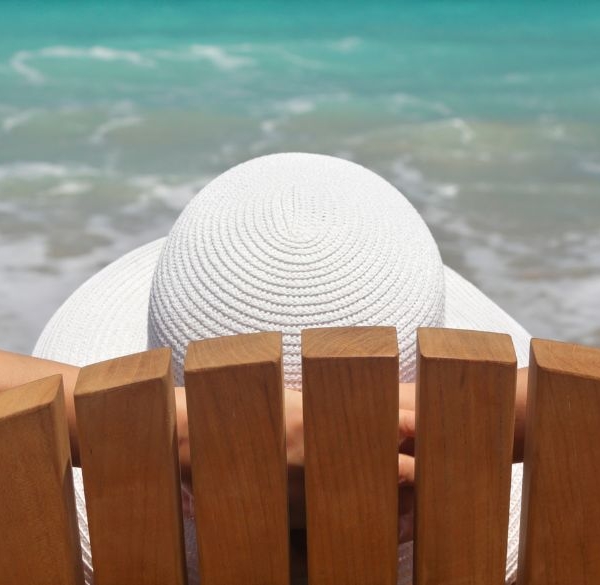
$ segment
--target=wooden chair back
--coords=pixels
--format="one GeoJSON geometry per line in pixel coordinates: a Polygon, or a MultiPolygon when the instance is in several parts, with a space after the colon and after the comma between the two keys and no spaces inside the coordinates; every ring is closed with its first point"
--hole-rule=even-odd
{"type": "MultiPolygon", "coordinates": [[[[414,585],[504,584],[515,407],[516,359],[510,336],[498,334],[444,329],[421,329],[418,333],[416,477],[414,585]]],[[[362,327],[306,330],[302,334],[302,352],[308,571],[309,585],[395,585],[397,569],[398,491],[398,351],[394,327],[362,327]]],[[[290,561],[281,337],[280,333],[258,333],[191,342],[184,365],[201,585],[289,585],[290,561]]],[[[184,585],[186,576],[175,407],[169,349],[157,349],[88,366],[81,370],[75,392],[76,413],[96,585],[184,585]]],[[[585,585],[600,581],[600,349],[535,339],[531,343],[518,585],[585,585]]],[[[83,576],[61,376],[54,376],[0,393],[0,581],[1,585],[83,584],[83,576]]]]}

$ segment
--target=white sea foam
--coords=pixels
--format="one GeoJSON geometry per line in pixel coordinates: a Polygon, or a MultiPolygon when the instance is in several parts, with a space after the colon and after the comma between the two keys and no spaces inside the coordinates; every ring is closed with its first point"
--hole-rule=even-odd
{"type": "Polygon", "coordinates": [[[584,160],[579,163],[579,167],[584,171],[591,174],[596,175],[600,175],[600,162],[592,160],[584,160]]]}
{"type": "Polygon", "coordinates": [[[254,59],[244,56],[235,55],[218,46],[212,45],[193,44],[189,49],[190,55],[196,57],[207,60],[212,63],[215,67],[225,70],[231,70],[254,64],[254,59]]]}
{"type": "Polygon", "coordinates": [[[146,67],[153,66],[154,62],[146,57],[135,51],[127,50],[122,50],[101,46],[83,47],[61,46],[45,47],[37,52],[40,57],[63,58],[86,58],[104,61],[123,61],[133,65],[146,67]]]}
{"type": "Polygon", "coordinates": [[[7,116],[2,122],[2,130],[6,133],[10,133],[14,129],[25,124],[36,115],[43,110],[37,109],[28,109],[16,113],[16,114],[7,116]]]}
{"type": "Polygon", "coordinates": [[[99,174],[99,170],[83,165],[75,165],[71,166],[52,163],[27,161],[29,162],[17,162],[0,165],[0,181],[13,179],[26,180],[37,180],[47,178],[60,178],[90,176],[95,176],[99,174]]]}
{"type": "Polygon", "coordinates": [[[19,51],[13,55],[10,60],[10,66],[14,71],[25,78],[30,84],[43,84],[45,80],[44,76],[36,69],[28,65],[28,61],[35,56],[35,52],[25,51],[19,51]]]}
{"type": "Polygon", "coordinates": [[[39,85],[44,83],[46,79],[42,72],[31,64],[31,61],[47,58],[58,59],[88,59],[108,62],[119,61],[135,66],[146,67],[151,67],[156,63],[152,60],[138,52],[129,50],[122,50],[101,46],[84,47],[64,46],[51,46],[34,51],[19,51],[11,57],[10,64],[13,70],[22,76],[30,83],[39,85]]]}
{"type": "Polygon", "coordinates": [[[427,111],[431,111],[441,115],[448,116],[452,113],[451,109],[441,102],[437,101],[429,101],[414,95],[401,92],[397,92],[392,95],[390,99],[393,107],[395,107],[401,110],[408,108],[412,108],[416,107],[427,111]]]}
{"type": "Polygon", "coordinates": [[[314,110],[316,105],[314,101],[306,98],[297,97],[281,102],[277,102],[276,108],[281,112],[297,115],[308,113],[314,110]]]}
{"type": "Polygon", "coordinates": [[[445,198],[451,199],[456,197],[459,193],[459,189],[458,185],[452,184],[441,184],[436,187],[437,193],[441,196],[445,198]]]}
{"type": "MultiPolygon", "coordinates": [[[[33,51],[19,51],[12,55],[9,64],[11,69],[32,84],[40,85],[46,82],[46,78],[38,63],[44,59],[87,59],[99,61],[119,61],[138,67],[152,67],[161,61],[205,61],[222,71],[231,71],[256,65],[256,60],[248,54],[256,50],[257,46],[247,45],[234,45],[227,47],[216,45],[195,43],[178,49],[149,49],[142,52],[114,48],[102,46],[82,47],[57,45],[33,51]]],[[[315,69],[321,68],[322,64],[318,61],[298,55],[282,48],[276,50],[278,56],[291,63],[300,67],[315,69]]],[[[346,46],[352,44],[352,39],[346,39],[346,46]]]]}
{"type": "Polygon", "coordinates": [[[265,134],[273,134],[277,128],[279,120],[275,119],[269,119],[261,121],[260,125],[261,131],[265,134]]]}
{"type": "Polygon", "coordinates": [[[498,233],[483,234],[476,230],[480,242],[473,246],[474,238],[461,244],[467,270],[467,275],[493,297],[503,299],[503,307],[526,326],[534,336],[565,339],[581,343],[597,344],[600,333],[600,307],[596,301],[600,296],[600,239],[595,235],[567,232],[544,239],[545,255],[540,255],[535,235],[531,238],[524,237],[520,243],[498,233]],[[515,258],[520,260],[514,265],[515,258]]]}
{"type": "Polygon", "coordinates": [[[136,201],[131,204],[127,209],[129,211],[134,211],[138,209],[139,205],[144,205],[148,199],[156,199],[161,201],[174,210],[179,211],[189,202],[191,198],[199,192],[201,188],[209,182],[213,177],[206,175],[195,177],[191,180],[174,183],[169,182],[166,178],[158,175],[139,175],[128,178],[128,184],[138,189],[140,193],[136,201]]]}
{"type": "Polygon", "coordinates": [[[422,123],[422,129],[430,128],[434,129],[441,128],[449,128],[457,133],[461,144],[466,145],[472,143],[476,136],[476,132],[470,124],[460,117],[450,117],[422,123]]]}
{"type": "Polygon", "coordinates": [[[541,120],[542,124],[541,132],[544,137],[554,141],[562,141],[566,138],[567,134],[566,129],[564,125],[559,123],[553,118],[547,116],[543,116],[541,120]]]}
{"type": "Polygon", "coordinates": [[[53,196],[73,196],[82,194],[88,192],[92,189],[92,184],[88,182],[72,180],[66,180],[53,187],[43,192],[44,195],[53,196]]]}
{"type": "Polygon", "coordinates": [[[362,39],[354,36],[346,37],[332,43],[331,42],[331,47],[335,50],[339,52],[345,53],[352,52],[362,44],[362,39]]]}
{"type": "Polygon", "coordinates": [[[467,122],[461,118],[454,118],[449,121],[450,126],[458,131],[461,137],[461,141],[465,144],[472,142],[475,137],[475,132],[467,122]]]}
{"type": "Polygon", "coordinates": [[[179,49],[156,49],[148,52],[155,60],[176,61],[207,61],[217,68],[225,71],[248,67],[256,66],[258,54],[269,54],[300,67],[308,69],[321,69],[323,64],[317,60],[312,59],[299,55],[288,50],[285,45],[273,44],[243,43],[226,46],[196,43],[179,49]]]}
{"type": "Polygon", "coordinates": [[[424,180],[423,174],[416,168],[411,165],[411,161],[409,155],[394,161],[392,165],[392,172],[395,178],[395,183],[405,185],[421,186],[423,184],[424,180]]]}
{"type": "MultiPolygon", "coordinates": [[[[111,238],[99,245],[92,245],[82,254],[76,249],[72,255],[54,256],[49,249],[52,237],[41,229],[25,234],[14,241],[0,236],[0,244],[3,251],[0,266],[0,297],[3,301],[0,311],[0,326],[5,344],[10,341],[12,350],[27,353],[31,351],[35,340],[39,335],[44,324],[63,301],[84,281],[102,267],[138,245],[152,240],[164,234],[153,228],[142,233],[121,231],[118,235],[112,230],[107,230],[111,238]]],[[[77,226],[69,226],[74,242],[87,243],[97,235],[96,229],[88,219],[82,216],[81,230],[75,231],[77,226]]]]}
{"type": "Polygon", "coordinates": [[[412,162],[410,157],[406,156],[393,162],[392,169],[395,184],[406,190],[410,198],[420,201],[421,212],[426,216],[427,221],[437,225],[445,223],[448,219],[445,211],[440,204],[444,200],[453,200],[460,194],[460,185],[451,183],[440,183],[426,177],[412,162]]]}
{"type": "Polygon", "coordinates": [[[228,49],[217,45],[194,44],[177,50],[153,50],[149,52],[155,59],[169,61],[206,61],[213,65],[215,68],[226,71],[233,70],[244,67],[253,66],[256,61],[251,57],[235,54],[232,49],[228,49]]]}
{"type": "Polygon", "coordinates": [[[89,138],[89,142],[93,144],[99,144],[103,143],[106,136],[107,135],[115,130],[122,128],[138,125],[142,123],[143,118],[136,116],[128,116],[119,118],[111,119],[97,127],[89,138]]]}
{"type": "Polygon", "coordinates": [[[0,198],[0,213],[7,215],[14,215],[19,213],[20,207],[17,201],[0,198]]]}

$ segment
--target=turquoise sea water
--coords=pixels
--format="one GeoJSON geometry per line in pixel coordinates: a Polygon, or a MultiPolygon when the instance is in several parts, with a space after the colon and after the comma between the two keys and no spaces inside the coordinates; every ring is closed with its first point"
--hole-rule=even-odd
{"type": "Polygon", "coordinates": [[[237,162],[274,151],[299,150],[339,155],[371,168],[399,187],[421,212],[436,237],[445,261],[476,283],[536,335],[600,344],[600,2],[346,2],[325,0],[297,2],[141,2],[106,0],[102,2],[9,2],[0,4],[0,346],[29,352],[46,319],[79,283],[127,250],[165,234],[184,205],[205,183],[237,162]]]}

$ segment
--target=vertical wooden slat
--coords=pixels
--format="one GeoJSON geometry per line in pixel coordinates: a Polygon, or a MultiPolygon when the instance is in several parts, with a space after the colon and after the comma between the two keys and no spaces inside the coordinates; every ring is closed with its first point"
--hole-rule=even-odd
{"type": "Polygon", "coordinates": [[[70,453],[61,376],[53,376],[0,392],[0,584],[5,585],[44,585],[55,583],[70,585],[83,585],[83,576],[74,495],[70,453]]]}
{"type": "Polygon", "coordinates": [[[418,330],[416,470],[414,585],[460,584],[465,585],[498,585],[505,583],[505,573],[512,452],[513,446],[516,375],[516,359],[513,345],[508,335],[446,329],[425,329],[418,330]]]}
{"type": "Polygon", "coordinates": [[[396,583],[397,558],[398,460],[398,428],[399,374],[396,330],[390,327],[340,328],[309,329],[302,332],[303,400],[305,446],[305,475],[307,518],[308,573],[310,585],[391,585],[396,583]]]}
{"type": "Polygon", "coordinates": [[[83,367],[79,375],[75,391],[76,416],[91,543],[95,585],[147,585],[182,584],[186,582],[174,392],[170,366],[170,349],[158,349],[83,367]]]}
{"type": "Polygon", "coordinates": [[[524,476],[518,580],[519,585],[587,585],[600,583],[600,350],[564,343],[536,339],[531,343],[524,464],[524,476]]]}
{"type": "Polygon", "coordinates": [[[205,585],[287,585],[289,580],[288,518],[285,434],[282,383],[282,342],[280,333],[259,333],[224,337],[194,342],[189,345],[185,363],[185,378],[201,582],[205,585]]]}

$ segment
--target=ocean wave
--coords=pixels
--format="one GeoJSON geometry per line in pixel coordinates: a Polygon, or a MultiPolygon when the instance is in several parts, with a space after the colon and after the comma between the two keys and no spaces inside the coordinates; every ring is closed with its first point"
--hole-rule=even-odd
{"type": "Polygon", "coordinates": [[[314,110],[316,106],[315,101],[307,98],[296,97],[277,103],[276,107],[277,110],[288,114],[298,115],[308,113],[314,110]]]}
{"type": "Polygon", "coordinates": [[[600,337],[600,311],[596,300],[600,295],[600,238],[595,234],[566,231],[550,237],[541,236],[545,255],[538,254],[541,247],[537,236],[521,238],[521,242],[498,233],[482,234],[477,230],[481,242],[477,245],[462,244],[468,274],[477,285],[494,296],[503,299],[504,308],[527,327],[534,336],[569,340],[578,343],[598,344],[600,337]]]}
{"type": "Polygon", "coordinates": [[[212,45],[204,45],[196,44],[189,47],[189,52],[192,57],[196,57],[207,60],[219,69],[230,70],[245,66],[253,65],[256,62],[251,57],[235,55],[218,46],[212,45]]]}
{"type": "Polygon", "coordinates": [[[281,120],[274,118],[266,119],[260,122],[260,128],[264,135],[265,134],[269,135],[274,133],[277,128],[278,124],[281,120]]]}
{"type": "Polygon", "coordinates": [[[198,176],[192,179],[174,183],[165,178],[158,175],[136,175],[128,178],[127,183],[140,191],[137,200],[128,209],[128,211],[136,211],[140,205],[146,205],[148,199],[158,200],[174,210],[179,211],[209,182],[215,177],[207,175],[198,176]]]}
{"type": "Polygon", "coordinates": [[[61,181],[58,185],[43,192],[43,195],[54,196],[74,196],[83,194],[90,191],[93,186],[91,183],[82,181],[71,180],[61,181]]]}
{"type": "Polygon", "coordinates": [[[14,54],[10,60],[11,68],[32,83],[40,84],[45,82],[45,76],[30,63],[34,60],[47,58],[62,59],[88,59],[107,62],[118,61],[140,67],[155,67],[158,61],[207,61],[218,69],[225,70],[231,70],[254,65],[256,61],[251,57],[234,53],[235,47],[227,49],[222,46],[196,43],[177,49],[148,49],[143,52],[113,48],[102,46],[83,47],[71,46],[55,46],[47,47],[34,51],[20,51],[14,54]]]}
{"type": "Polygon", "coordinates": [[[452,110],[442,102],[426,100],[417,96],[400,92],[398,92],[391,95],[390,100],[393,107],[400,110],[411,109],[417,109],[435,113],[444,116],[451,116],[452,110]]]}
{"type": "Polygon", "coordinates": [[[89,138],[89,142],[92,144],[100,144],[104,142],[106,135],[118,129],[142,124],[143,118],[139,116],[128,116],[126,117],[114,118],[98,126],[89,138]]]}
{"type": "Polygon", "coordinates": [[[450,126],[458,131],[462,141],[464,145],[465,144],[472,142],[475,137],[475,132],[472,128],[466,121],[461,118],[456,117],[449,121],[450,126]]]}
{"type": "Polygon", "coordinates": [[[564,141],[567,137],[567,131],[565,125],[560,123],[554,116],[547,115],[543,115],[539,118],[541,126],[541,134],[546,138],[555,141],[564,141]]]}
{"type": "Polygon", "coordinates": [[[336,51],[344,53],[348,53],[353,51],[360,46],[363,42],[361,38],[353,36],[348,36],[350,37],[345,37],[337,41],[331,42],[330,46],[336,51]]]}
{"type": "Polygon", "coordinates": [[[453,117],[422,124],[424,127],[441,128],[448,127],[457,132],[461,143],[464,145],[471,144],[476,137],[476,132],[470,124],[460,117],[453,117]]]}
{"type": "Polygon", "coordinates": [[[25,78],[31,84],[40,85],[46,82],[46,78],[41,71],[30,64],[32,60],[51,58],[58,59],[88,59],[108,62],[119,61],[135,66],[144,67],[151,67],[155,65],[154,61],[136,51],[115,49],[103,46],[82,47],[66,46],[52,46],[33,51],[20,50],[10,58],[10,65],[14,71],[25,78]]]}
{"type": "MultiPolygon", "coordinates": [[[[428,219],[432,219],[430,209],[432,207],[436,208],[435,212],[439,213],[440,209],[438,205],[440,199],[450,200],[456,198],[460,192],[460,185],[453,183],[438,182],[430,178],[420,170],[413,162],[409,156],[404,156],[393,161],[391,168],[391,172],[394,178],[394,183],[398,185],[401,190],[406,189],[408,194],[420,203],[425,205],[421,210],[424,214],[429,215],[428,219]]],[[[441,221],[438,216],[436,221],[441,221]]]]}
{"type": "Polygon", "coordinates": [[[585,160],[580,162],[579,167],[584,171],[591,174],[596,175],[600,175],[600,162],[591,160],[585,160]]]}
{"type": "Polygon", "coordinates": [[[443,184],[437,185],[435,189],[440,196],[449,199],[455,198],[458,194],[460,190],[459,186],[455,184],[443,184]]]}
{"type": "Polygon", "coordinates": [[[83,165],[75,165],[71,166],[37,161],[29,161],[27,162],[17,162],[0,165],[0,181],[15,179],[22,180],[38,180],[48,178],[60,178],[90,176],[96,176],[100,173],[99,170],[83,165]]]}
{"type": "Polygon", "coordinates": [[[27,51],[19,51],[13,55],[10,61],[10,65],[13,70],[27,80],[30,84],[43,84],[45,81],[45,77],[36,69],[27,64],[29,60],[35,56],[35,53],[27,51]]]}
{"type": "Polygon", "coordinates": [[[215,68],[226,71],[254,65],[256,63],[254,58],[234,53],[233,48],[227,49],[221,46],[216,45],[198,44],[193,44],[183,48],[172,50],[153,50],[149,52],[156,60],[177,61],[206,61],[213,65],[215,68]]]}
{"type": "Polygon", "coordinates": [[[2,122],[2,130],[6,133],[10,133],[14,129],[25,124],[36,115],[43,111],[39,109],[27,109],[5,117],[2,122]]]}
{"type": "MultiPolygon", "coordinates": [[[[11,56],[8,63],[10,69],[22,77],[32,85],[44,85],[48,80],[41,66],[41,61],[48,59],[84,59],[107,62],[121,62],[138,67],[155,67],[164,62],[206,62],[221,71],[232,71],[257,65],[257,55],[263,53],[272,54],[286,63],[306,69],[322,69],[324,65],[321,61],[303,56],[291,51],[282,45],[241,44],[224,46],[220,45],[195,43],[177,48],[162,49],[158,48],[150,48],[139,51],[120,49],[103,46],[50,46],[35,50],[19,50],[11,56]]],[[[348,52],[356,46],[358,39],[350,37],[328,45],[335,51],[348,52]]]]}
{"type": "Polygon", "coordinates": [[[154,65],[153,61],[143,56],[139,52],[128,50],[122,50],[101,46],[94,46],[87,48],[64,46],[55,46],[41,49],[37,53],[40,57],[61,58],[86,58],[104,61],[124,61],[133,65],[146,67],[154,65]]]}
{"type": "Polygon", "coordinates": [[[419,192],[423,190],[423,186],[425,182],[425,178],[422,172],[413,165],[410,156],[404,156],[393,161],[390,171],[394,177],[394,184],[413,187],[414,192],[419,192]]]}

